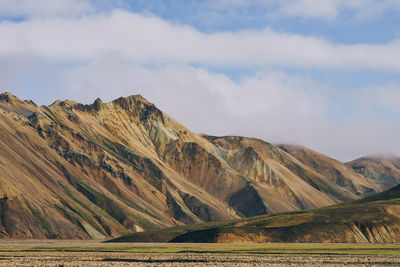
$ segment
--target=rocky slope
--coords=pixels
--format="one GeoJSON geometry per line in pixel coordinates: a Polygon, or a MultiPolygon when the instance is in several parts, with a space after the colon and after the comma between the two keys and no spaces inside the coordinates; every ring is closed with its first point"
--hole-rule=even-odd
{"type": "Polygon", "coordinates": [[[373,180],[382,189],[390,188],[400,183],[400,158],[395,156],[385,155],[382,156],[378,155],[376,156],[372,156],[360,158],[350,162],[346,163],[347,166],[352,168],[353,170],[362,175],[368,179],[373,180]]]}
{"type": "Polygon", "coordinates": [[[125,233],[209,221],[217,221],[277,212],[315,208],[355,199],[362,195],[381,190],[381,186],[372,179],[365,178],[343,164],[336,162],[336,167],[343,170],[341,179],[332,178],[325,170],[327,166],[320,167],[317,159],[312,165],[283,147],[278,147],[257,139],[238,137],[214,137],[195,134],[161,111],[139,95],[117,99],[107,104],[98,99],[92,105],[84,105],[69,100],[56,102],[49,106],[38,106],[31,101],[22,101],[8,93],[0,94],[0,238],[78,238],[82,239],[115,237],[125,233]]]}
{"type": "Polygon", "coordinates": [[[327,156],[304,147],[293,145],[279,145],[277,146],[296,158],[304,164],[315,171],[336,184],[360,196],[361,196],[376,192],[371,188],[371,184],[375,185],[374,189],[378,188],[382,191],[390,188],[398,184],[400,182],[382,186],[379,179],[373,179],[358,172],[354,169],[338,161],[327,156]]]}
{"type": "Polygon", "coordinates": [[[400,242],[400,185],[389,190],[358,200],[323,208],[312,210],[259,216],[243,219],[177,227],[163,230],[162,234],[158,231],[152,231],[127,235],[116,239],[110,242],[174,242],[227,243],[250,242],[287,242],[294,243],[301,242],[310,243],[314,242],[319,243],[377,243],[400,242]]]}

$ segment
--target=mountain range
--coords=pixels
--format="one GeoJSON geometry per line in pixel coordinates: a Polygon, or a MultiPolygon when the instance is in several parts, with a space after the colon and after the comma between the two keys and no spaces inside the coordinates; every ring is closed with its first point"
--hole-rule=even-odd
{"type": "Polygon", "coordinates": [[[29,238],[106,239],[133,232],[154,231],[168,227],[190,225],[213,221],[229,221],[268,214],[296,211],[303,215],[302,210],[317,209],[346,202],[350,203],[389,189],[400,183],[400,158],[393,156],[371,156],[344,163],[304,147],[284,144],[272,144],[253,138],[234,136],[218,137],[194,133],[139,95],[131,96],[104,103],[98,98],[93,104],[87,105],[68,100],[55,102],[48,106],[37,106],[33,101],[21,100],[9,93],[0,94],[0,238],[29,238]]]}

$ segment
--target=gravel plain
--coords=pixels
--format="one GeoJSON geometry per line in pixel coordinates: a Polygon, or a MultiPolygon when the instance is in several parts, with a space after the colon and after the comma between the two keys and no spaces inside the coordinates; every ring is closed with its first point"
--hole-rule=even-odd
{"type": "Polygon", "coordinates": [[[139,253],[85,252],[0,252],[0,266],[107,266],[400,266],[400,257],[388,256],[348,256],[326,255],[264,255],[244,254],[222,253],[204,253],[199,254],[187,253],[139,253]]]}
{"type": "MultiPolygon", "coordinates": [[[[400,266],[400,256],[396,255],[341,255],[319,254],[277,254],[247,253],[195,252],[164,253],[156,252],[120,252],[119,249],[126,249],[133,245],[132,243],[118,244],[102,243],[98,241],[79,241],[49,240],[37,241],[27,240],[25,241],[0,241],[0,266],[123,266],[232,266],[353,266],[400,266]],[[94,251],[70,251],[70,250],[77,247],[94,251]],[[34,251],[38,249],[45,249],[45,251],[34,251]],[[95,249],[106,250],[99,252],[95,249]],[[61,251],[64,249],[69,251],[61,251]]],[[[183,245],[181,244],[134,244],[144,249],[166,247],[171,248],[183,245]]],[[[189,248],[207,247],[209,244],[184,244],[189,248]]],[[[231,246],[222,244],[220,248],[231,246]]]]}

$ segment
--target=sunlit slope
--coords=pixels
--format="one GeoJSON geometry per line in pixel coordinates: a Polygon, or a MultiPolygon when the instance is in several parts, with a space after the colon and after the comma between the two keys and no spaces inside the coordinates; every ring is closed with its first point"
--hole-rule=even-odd
{"type": "Polygon", "coordinates": [[[331,242],[400,242],[400,185],[395,188],[363,199],[329,207],[305,211],[266,215],[243,219],[172,228],[161,231],[152,231],[128,235],[112,240],[116,242],[214,242],[218,243],[233,242],[316,242],[320,243],[331,242]]]}
{"type": "MultiPolygon", "coordinates": [[[[0,237],[33,238],[100,238],[119,235],[123,233],[196,222],[235,218],[239,217],[233,209],[172,169],[161,161],[157,153],[163,138],[167,139],[160,124],[170,118],[164,118],[162,113],[144,99],[138,96],[124,98],[105,104],[97,101],[92,105],[83,105],[70,101],[59,101],[48,107],[38,107],[31,102],[21,101],[8,93],[1,96],[0,108],[1,124],[0,168],[1,220],[0,237]],[[198,210],[197,215],[190,210],[198,210]]],[[[180,133],[180,125],[176,124],[172,135],[175,139],[180,133]]],[[[200,138],[189,132],[187,136],[193,135],[193,139],[200,138]]]]}
{"type": "MultiPolygon", "coordinates": [[[[300,161],[305,165],[329,180],[342,187],[358,195],[362,196],[388,189],[399,183],[394,183],[389,186],[383,187],[381,185],[378,181],[369,178],[357,172],[349,165],[312,150],[305,147],[294,145],[288,145],[278,145],[279,148],[285,151],[300,161]]],[[[400,173],[398,177],[400,178],[400,173]]]]}

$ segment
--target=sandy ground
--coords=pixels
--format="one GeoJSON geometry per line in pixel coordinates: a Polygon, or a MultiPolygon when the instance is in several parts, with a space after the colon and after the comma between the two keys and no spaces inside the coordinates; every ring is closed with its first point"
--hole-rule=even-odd
{"type": "Polygon", "coordinates": [[[368,256],[355,256],[311,255],[263,255],[219,253],[208,254],[174,253],[163,254],[157,253],[130,253],[68,252],[2,252],[0,255],[0,266],[400,266],[400,257],[376,256],[372,257],[368,256]]]}
{"type": "MultiPolygon", "coordinates": [[[[225,253],[138,253],[116,252],[83,252],[19,251],[17,250],[27,249],[39,246],[42,247],[72,247],[76,246],[95,247],[125,247],[133,244],[106,244],[95,241],[56,241],[52,240],[38,241],[30,241],[0,241],[0,266],[110,266],[400,266],[400,257],[392,256],[373,256],[363,255],[357,256],[349,255],[281,255],[247,254],[225,253]]],[[[142,247],[152,247],[156,244],[141,244],[142,247]]],[[[177,246],[180,244],[157,244],[165,246],[177,246]]],[[[199,244],[185,244],[189,246],[199,246],[199,244]]]]}

